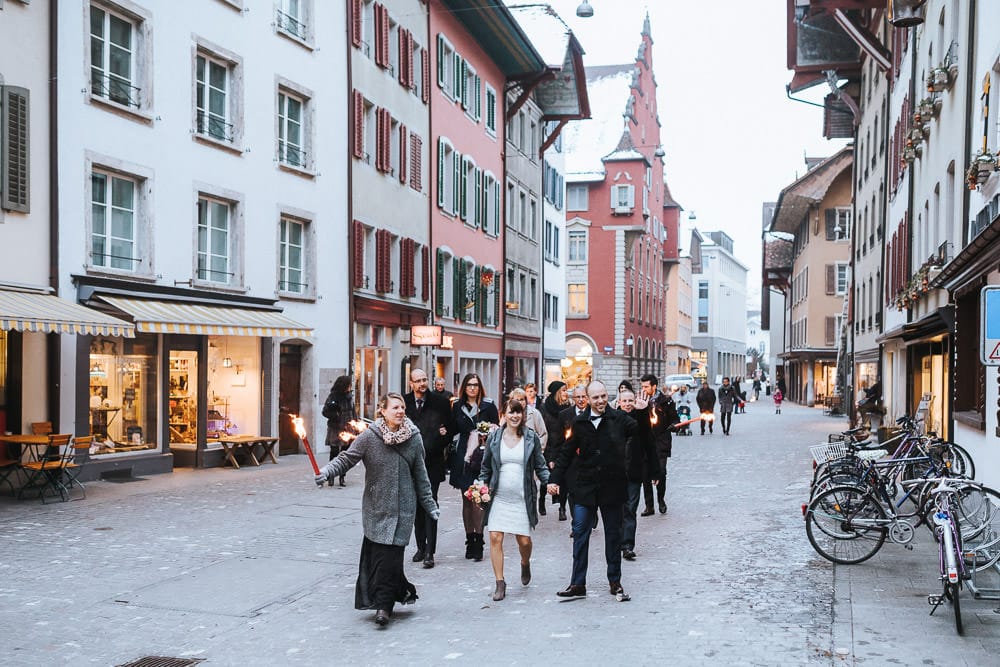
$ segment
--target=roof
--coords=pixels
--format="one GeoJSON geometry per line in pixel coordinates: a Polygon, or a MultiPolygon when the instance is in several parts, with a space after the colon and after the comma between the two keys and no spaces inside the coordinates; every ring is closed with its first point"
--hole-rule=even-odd
{"type": "Polygon", "coordinates": [[[683,210],[683,206],[673,198],[669,186],[665,180],[663,186],[664,190],[663,195],[663,208],[678,208],[683,210]]]}
{"type": "Polygon", "coordinates": [[[546,70],[546,63],[536,49],[506,6],[497,3],[493,0],[441,0],[442,4],[459,20],[474,39],[507,77],[517,78],[540,73],[546,70]]]}
{"type": "Polygon", "coordinates": [[[569,122],[563,132],[563,151],[566,158],[567,181],[571,181],[570,174],[579,173],[604,173],[602,158],[608,155],[608,149],[617,145],[626,126],[624,119],[628,101],[631,96],[630,87],[635,64],[586,67],[587,86],[592,118],[588,120],[569,122]]]}
{"type": "Polygon", "coordinates": [[[810,209],[821,202],[835,179],[845,171],[851,169],[853,158],[853,146],[847,146],[819,163],[791,184],[783,189],[776,204],[773,217],[768,231],[778,231],[794,234],[810,209]]]}
{"type": "Polygon", "coordinates": [[[650,164],[646,157],[637,150],[634,144],[631,134],[627,128],[623,132],[616,149],[602,158],[602,162],[617,161],[643,160],[648,165],[650,164]]]}
{"type": "Polygon", "coordinates": [[[567,50],[569,49],[572,33],[567,25],[550,5],[544,3],[530,4],[515,4],[510,0],[504,0],[505,4],[548,67],[559,69],[563,66],[567,50]]]}
{"type": "Polygon", "coordinates": [[[774,235],[765,235],[763,259],[763,267],[764,271],[771,270],[789,269],[793,266],[794,258],[794,249],[793,242],[789,239],[782,236],[774,235]]]}

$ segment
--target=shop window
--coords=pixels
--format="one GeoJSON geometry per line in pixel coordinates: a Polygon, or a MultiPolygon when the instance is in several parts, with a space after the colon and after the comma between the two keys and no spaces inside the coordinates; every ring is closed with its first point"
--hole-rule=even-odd
{"type": "Polygon", "coordinates": [[[176,443],[193,444],[197,442],[198,421],[197,352],[191,351],[171,351],[169,361],[169,407],[168,420],[169,441],[172,445],[176,443]]]}
{"type": "Polygon", "coordinates": [[[155,335],[139,334],[133,339],[96,338],[91,342],[89,360],[89,417],[90,431],[94,438],[92,453],[95,457],[156,448],[157,421],[156,417],[157,395],[157,340],[155,335]]]}

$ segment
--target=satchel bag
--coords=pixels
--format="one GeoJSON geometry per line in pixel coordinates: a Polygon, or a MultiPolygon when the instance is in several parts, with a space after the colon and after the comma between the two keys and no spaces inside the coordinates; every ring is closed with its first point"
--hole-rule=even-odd
{"type": "MultiPolygon", "coordinates": [[[[475,478],[479,477],[485,452],[486,446],[485,442],[481,439],[477,438],[478,443],[472,451],[468,461],[465,465],[464,470],[465,474],[475,478]]],[[[470,440],[477,435],[474,433],[470,435],[470,440]]],[[[466,446],[473,446],[471,442],[466,446]]]]}

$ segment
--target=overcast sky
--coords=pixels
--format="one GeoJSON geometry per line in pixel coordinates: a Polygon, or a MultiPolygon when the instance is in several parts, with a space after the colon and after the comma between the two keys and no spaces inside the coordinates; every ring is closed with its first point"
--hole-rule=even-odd
{"type": "MultiPolygon", "coordinates": [[[[845,143],[822,138],[822,109],[787,99],[785,88],[793,73],[786,69],[786,2],[782,0],[716,0],[701,2],[675,0],[590,0],[595,16],[583,20],[574,14],[581,0],[548,0],[573,30],[585,50],[585,65],[632,63],[636,57],[644,15],[649,11],[653,41],[653,67],[656,75],[667,181],[675,198],[687,212],[696,212],[694,224],[702,232],[721,229],[734,238],[736,258],[748,266],[748,300],[759,305],[761,222],[761,203],[776,200],[781,189],[805,172],[803,156],[829,156],[845,143]]],[[[824,84],[796,96],[820,103],[828,90],[824,84]]]]}

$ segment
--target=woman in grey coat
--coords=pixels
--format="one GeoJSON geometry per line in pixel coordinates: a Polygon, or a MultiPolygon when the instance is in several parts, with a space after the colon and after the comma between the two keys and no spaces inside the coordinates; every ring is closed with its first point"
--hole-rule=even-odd
{"type": "Polygon", "coordinates": [[[424,449],[418,428],[406,417],[404,399],[400,394],[390,393],[379,401],[376,421],[356,438],[348,449],[327,464],[315,478],[319,486],[340,476],[359,462],[365,463],[365,486],[362,505],[362,517],[364,533],[356,591],[355,609],[376,609],[375,623],[381,627],[387,624],[395,602],[412,603],[417,599],[415,587],[406,579],[403,569],[404,550],[412,532],[418,502],[434,520],[438,519],[440,512],[433,498],[424,460],[424,449]]]}
{"type": "Polygon", "coordinates": [[[521,583],[526,586],[531,580],[530,561],[532,546],[530,532],[538,523],[536,474],[543,485],[547,485],[549,474],[538,433],[525,426],[527,408],[524,401],[512,398],[507,403],[504,413],[504,426],[494,431],[488,438],[480,475],[490,490],[492,501],[486,510],[485,523],[490,533],[490,556],[496,580],[496,588],[492,599],[496,601],[504,599],[505,591],[503,542],[505,533],[513,534],[518,544],[521,567],[521,583]]]}

